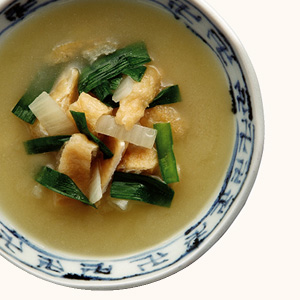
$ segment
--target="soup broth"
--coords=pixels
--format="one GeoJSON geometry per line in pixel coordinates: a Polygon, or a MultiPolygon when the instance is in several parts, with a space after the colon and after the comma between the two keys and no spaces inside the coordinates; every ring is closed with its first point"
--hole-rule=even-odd
{"type": "Polygon", "coordinates": [[[0,210],[25,237],[32,237],[38,244],[77,255],[108,256],[131,253],[153,246],[174,235],[193,220],[212,198],[225,176],[233,145],[234,119],[231,109],[231,100],[228,90],[228,84],[221,65],[207,46],[170,15],[151,5],[139,2],[113,0],[103,0],[99,1],[85,0],[86,1],[50,5],[44,9],[40,9],[38,14],[28,18],[2,39],[0,51],[0,95],[1,103],[0,114],[1,124],[0,163],[1,167],[0,182],[0,210]],[[31,137],[23,122],[14,116],[11,111],[55,46],[72,41],[88,41],[90,40],[116,41],[121,47],[137,41],[144,41],[154,64],[161,70],[164,83],[178,84],[181,90],[182,102],[174,104],[185,122],[187,128],[183,137],[174,140],[174,150],[177,162],[180,168],[180,182],[173,185],[175,196],[170,208],[166,208],[137,202],[132,203],[129,210],[124,212],[107,206],[97,209],[77,203],[65,207],[54,206],[52,192],[43,189],[41,197],[36,197],[38,186],[33,178],[38,169],[49,162],[50,154],[28,155],[24,152],[23,142],[31,137]]]}

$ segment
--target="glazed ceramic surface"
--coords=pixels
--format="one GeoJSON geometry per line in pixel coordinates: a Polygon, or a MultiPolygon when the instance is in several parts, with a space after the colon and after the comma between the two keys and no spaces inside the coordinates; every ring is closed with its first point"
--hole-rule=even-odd
{"type": "MultiPolygon", "coordinates": [[[[183,22],[189,30],[210,47],[222,64],[228,80],[228,86],[232,101],[232,109],[235,116],[236,128],[234,149],[229,167],[221,189],[217,196],[195,222],[190,227],[186,228],[173,239],[152,249],[134,256],[93,260],[80,258],[68,257],[37,246],[35,241],[30,240],[14,229],[0,212],[0,254],[18,266],[35,275],[47,280],[60,284],[79,288],[100,289],[114,289],[131,287],[151,282],[165,277],[187,266],[201,256],[217,241],[230,225],[243,206],[253,185],[261,158],[263,145],[263,115],[259,89],[253,69],[245,52],[237,39],[220,17],[205,3],[201,1],[169,0],[147,0],[172,14],[179,22],[183,22]]],[[[0,36],[18,23],[40,9],[54,2],[61,2],[65,0],[36,0],[16,1],[4,1],[4,5],[0,6],[0,36]]]]}

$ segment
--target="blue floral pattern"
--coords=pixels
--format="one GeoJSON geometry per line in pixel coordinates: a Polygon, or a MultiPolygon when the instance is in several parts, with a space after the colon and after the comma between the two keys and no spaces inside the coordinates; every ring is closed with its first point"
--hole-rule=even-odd
{"type": "MultiPolygon", "coordinates": [[[[170,12],[179,22],[183,22],[188,29],[210,47],[222,64],[227,75],[229,90],[232,100],[232,110],[235,115],[236,125],[236,135],[234,149],[229,167],[220,193],[202,218],[179,236],[169,243],[137,255],[118,259],[88,260],[72,259],[53,253],[48,252],[32,243],[5,223],[0,214],[0,251],[8,258],[42,274],[46,274],[53,278],[64,278],[68,280],[95,281],[116,281],[141,276],[174,266],[183,258],[190,255],[208,238],[222,220],[239,194],[242,187],[247,177],[252,158],[255,140],[255,129],[251,104],[251,98],[242,69],[231,45],[223,34],[201,10],[192,3],[186,0],[147,0],[170,12]]],[[[0,36],[9,29],[35,11],[46,5],[64,0],[29,0],[25,1],[13,1],[0,12],[0,36]]]]}

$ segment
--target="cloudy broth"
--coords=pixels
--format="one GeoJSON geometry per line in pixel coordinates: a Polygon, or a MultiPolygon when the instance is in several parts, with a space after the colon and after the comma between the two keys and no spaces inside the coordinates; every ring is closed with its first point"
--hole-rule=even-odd
{"type": "Polygon", "coordinates": [[[194,219],[214,195],[225,176],[233,145],[234,119],[231,109],[231,102],[226,78],[221,65],[206,45],[171,16],[150,5],[125,1],[87,1],[55,5],[39,10],[39,16],[30,17],[2,41],[0,51],[0,97],[1,101],[0,116],[1,124],[0,163],[1,167],[0,182],[0,210],[23,235],[34,238],[38,244],[80,255],[107,256],[129,253],[155,245],[175,234],[194,219]],[[161,70],[164,83],[179,84],[183,101],[174,105],[188,125],[184,137],[173,142],[177,162],[180,167],[180,182],[173,185],[175,193],[171,208],[166,208],[138,203],[134,203],[126,213],[106,206],[102,209],[95,209],[79,203],[64,207],[58,207],[54,205],[51,192],[43,191],[42,197],[36,197],[37,184],[32,178],[41,165],[47,164],[51,155],[47,154],[35,155],[26,155],[22,142],[31,138],[26,126],[10,112],[12,108],[23,94],[37,71],[43,64],[47,56],[56,45],[72,41],[94,40],[114,40],[122,47],[137,41],[145,41],[154,64],[161,70]]]}

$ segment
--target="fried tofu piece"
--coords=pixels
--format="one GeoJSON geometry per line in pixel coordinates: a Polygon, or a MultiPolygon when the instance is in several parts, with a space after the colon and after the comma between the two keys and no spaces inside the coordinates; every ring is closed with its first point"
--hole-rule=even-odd
{"type": "Polygon", "coordinates": [[[78,92],[78,85],[79,73],[78,69],[74,68],[68,68],[62,73],[51,90],[50,95],[60,106],[66,112],[69,108],[70,104],[77,100],[79,95],[78,92]]]}
{"type": "Polygon", "coordinates": [[[74,42],[74,41],[67,42],[63,44],[58,45],[52,49],[52,51],[48,57],[48,62],[52,64],[64,63],[75,59],[80,56],[82,56],[86,59],[91,63],[97,59],[101,55],[107,55],[117,50],[117,43],[112,41],[105,41],[87,40],[85,41],[78,41],[74,42]]]}
{"type": "Polygon", "coordinates": [[[78,112],[84,112],[86,116],[87,124],[89,128],[90,131],[94,134],[96,134],[95,128],[97,120],[103,115],[107,115],[112,113],[113,109],[112,108],[107,106],[97,99],[88,94],[83,92],[79,96],[78,100],[69,106],[69,110],[72,110],[78,112]]]}
{"type": "Polygon", "coordinates": [[[152,174],[155,169],[158,165],[158,161],[157,152],[155,148],[150,149],[133,145],[134,144],[129,144],[129,145],[120,163],[117,168],[117,170],[128,172],[140,173],[143,172],[151,173],[152,174]]]}
{"type": "Polygon", "coordinates": [[[153,128],[153,124],[158,123],[167,123],[167,122],[171,123],[172,132],[173,138],[178,138],[183,136],[187,128],[187,124],[181,117],[177,110],[173,107],[169,105],[158,105],[154,107],[146,110],[144,116],[141,118],[140,123],[143,126],[149,127],[153,128]]]}
{"type": "Polygon", "coordinates": [[[116,51],[118,47],[118,42],[109,40],[105,42],[106,43],[94,41],[90,46],[85,48],[81,53],[83,57],[89,61],[89,63],[93,63],[99,57],[103,55],[108,55],[116,51]]]}
{"type": "Polygon", "coordinates": [[[130,130],[140,119],[144,114],[145,110],[155,97],[160,89],[161,81],[161,76],[158,70],[152,66],[148,66],[146,71],[141,81],[142,82],[134,82],[132,90],[129,95],[124,98],[120,100],[120,106],[116,114],[116,123],[120,125],[124,125],[127,130],[130,130]]]}
{"type": "Polygon", "coordinates": [[[62,44],[58,45],[52,49],[52,51],[48,57],[48,61],[53,64],[55,64],[67,62],[76,58],[82,50],[84,43],[81,41],[77,41],[75,42],[69,42],[62,44]]]}
{"type": "Polygon", "coordinates": [[[58,167],[58,171],[67,175],[74,181],[81,191],[85,194],[88,192],[91,174],[91,165],[92,159],[96,154],[98,147],[95,143],[87,139],[85,135],[78,133],[72,135],[70,139],[65,145],[61,153],[58,167]]]}
{"type": "Polygon", "coordinates": [[[112,137],[107,137],[104,141],[107,147],[111,150],[114,155],[112,158],[101,161],[100,168],[101,183],[102,191],[103,195],[105,193],[114,173],[124,154],[128,145],[129,144],[125,142],[112,137]]]}

